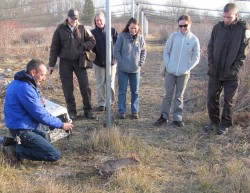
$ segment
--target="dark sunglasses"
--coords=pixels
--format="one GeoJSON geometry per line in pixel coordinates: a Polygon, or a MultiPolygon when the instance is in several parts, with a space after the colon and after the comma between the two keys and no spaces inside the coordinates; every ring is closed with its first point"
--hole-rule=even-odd
{"type": "Polygon", "coordinates": [[[184,24],[186,25],[179,25],[180,28],[185,27],[185,28],[188,27],[188,24],[184,24]]]}

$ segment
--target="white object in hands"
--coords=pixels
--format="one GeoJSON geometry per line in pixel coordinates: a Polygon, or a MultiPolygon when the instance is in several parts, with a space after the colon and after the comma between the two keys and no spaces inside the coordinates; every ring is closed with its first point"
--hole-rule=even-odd
{"type": "MultiPolygon", "coordinates": [[[[48,112],[52,115],[59,118],[64,122],[70,122],[71,124],[72,120],[69,117],[69,116],[68,112],[66,108],[55,103],[46,99],[44,99],[45,107],[48,112]]],[[[70,133],[58,128],[50,128],[47,126],[40,124],[38,128],[39,129],[45,131],[47,139],[52,143],[68,136],[70,133]]]]}

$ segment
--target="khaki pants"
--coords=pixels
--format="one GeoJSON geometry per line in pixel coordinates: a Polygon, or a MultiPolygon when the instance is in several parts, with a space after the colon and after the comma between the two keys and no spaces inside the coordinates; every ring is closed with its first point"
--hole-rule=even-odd
{"type": "Polygon", "coordinates": [[[173,120],[176,121],[182,121],[183,107],[183,97],[186,87],[187,83],[189,79],[190,75],[189,73],[181,76],[177,76],[170,74],[167,71],[165,74],[165,94],[162,102],[161,113],[165,119],[169,120],[169,117],[171,106],[174,93],[175,93],[174,100],[173,99],[174,104],[173,111],[173,120]]]}
{"type": "MultiPolygon", "coordinates": [[[[106,72],[106,68],[104,67],[100,67],[94,64],[93,67],[94,67],[94,71],[96,79],[96,84],[97,96],[98,106],[106,106],[106,72]]],[[[113,105],[115,101],[115,83],[116,69],[117,65],[115,64],[111,66],[111,104],[113,105]]]]}

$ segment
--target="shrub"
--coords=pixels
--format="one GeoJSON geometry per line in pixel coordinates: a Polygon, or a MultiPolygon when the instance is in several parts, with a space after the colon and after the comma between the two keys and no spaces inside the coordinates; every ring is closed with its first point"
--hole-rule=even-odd
{"type": "Polygon", "coordinates": [[[27,44],[41,44],[45,41],[47,37],[45,37],[45,33],[42,31],[37,31],[31,30],[33,31],[28,31],[24,32],[21,36],[21,41],[27,44]]]}
{"type": "Polygon", "coordinates": [[[21,27],[22,27],[20,23],[17,21],[6,20],[4,21],[0,21],[0,27],[1,25],[0,32],[0,47],[5,47],[3,48],[10,47],[13,42],[17,42],[19,38],[19,32],[21,27]]]}

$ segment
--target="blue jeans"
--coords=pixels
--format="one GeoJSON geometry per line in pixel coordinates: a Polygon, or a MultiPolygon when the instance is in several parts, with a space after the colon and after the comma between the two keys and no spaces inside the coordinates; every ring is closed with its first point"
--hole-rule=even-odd
{"type": "Polygon", "coordinates": [[[21,144],[16,144],[16,154],[22,159],[27,159],[37,161],[43,161],[54,162],[58,160],[62,154],[47,140],[44,132],[40,130],[28,131],[23,130],[19,131],[11,130],[10,131],[13,136],[14,137],[19,136],[21,140],[21,144]]]}
{"type": "Polygon", "coordinates": [[[126,113],[126,95],[128,83],[128,80],[130,85],[131,99],[131,112],[134,113],[138,113],[139,111],[139,92],[140,76],[140,72],[133,73],[129,73],[118,71],[118,109],[119,113],[126,113]]]}

